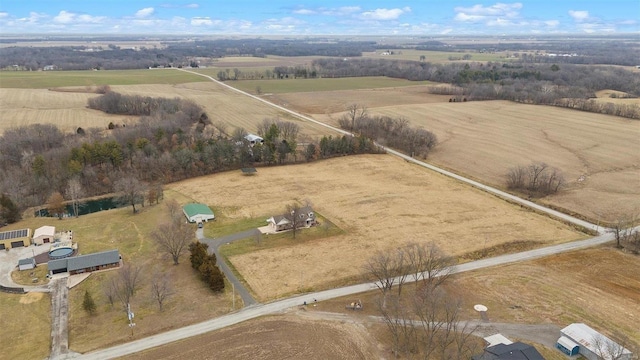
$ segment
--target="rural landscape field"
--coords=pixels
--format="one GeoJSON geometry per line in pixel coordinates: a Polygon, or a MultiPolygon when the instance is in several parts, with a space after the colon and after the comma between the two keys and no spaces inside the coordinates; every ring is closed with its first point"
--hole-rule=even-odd
{"type": "MultiPolygon", "coordinates": [[[[81,255],[118,248],[124,265],[141,272],[129,304],[135,311],[135,327],[125,301],[113,297],[114,278],[126,270],[95,272],[68,291],[68,344],[71,357],[101,358],[111,350],[126,359],[245,358],[378,359],[422,357],[424,348],[401,349],[386,316],[411,300],[443,297],[461,323],[480,324],[469,354],[482,352],[484,336],[502,330],[512,340],[532,343],[548,360],[565,359],[555,346],[560,327],[584,322],[635,351],[640,349],[640,265],[638,228],[640,216],[640,101],[638,69],[629,63],[629,48],[602,65],[602,43],[584,59],[568,55],[557,64],[548,58],[558,42],[516,38],[485,49],[494,39],[438,40],[377,39],[300,41],[263,39],[130,40],[125,37],[113,42],[63,39],[58,46],[75,46],[74,55],[86,62],[73,63],[62,48],[38,41],[24,55],[49,49],[55,55],[38,65],[7,63],[0,73],[0,162],[4,175],[0,182],[0,223],[1,231],[55,225],[58,230],[72,229],[81,255]],[[425,280],[402,295],[400,286],[385,287],[374,263],[388,256],[386,279],[408,274],[408,245],[432,246],[450,269],[505,255],[512,261],[526,251],[595,240],[595,246],[452,274],[440,288],[425,280]],[[508,186],[508,172],[541,163],[561,174],[562,182],[550,193],[508,186]],[[300,206],[309,206],[318,223],[310,228],[272,233],[253,232],[273,217],[295,215],[300,206]],[[58,206],[111,196],[123,207],[75,217],[58,206]],[[182,205],[203,203],[216,213],[210,222],[186,225],[182,205]],[[188,238],[177,254],[161,240],[167,223],[184,230],[188,238]],[[389,145],[397,133],[418,144],[433,134],[433,141],[421,155],[389,145]],[[194,239],[207,243],[210,263],[190,256],[194,239]],[[474,186],[417,164],[422,161],[479,183],[474,186]],[[157,302],[158,278],[170,283],[165,304],[157,302]],[[151,349],[143,345],[152,336],[173,336],[166,344],[151,349]],[[48,64],[52,58],[85,70],[70,70],[48,64]],[[226,325],[184,336],[198,326],[203,329],[219,320],[226,325]],[[88,59],[101,52],[115,52],[97,64],[88,59]],[[213,268],[220,274],[221,288],[212,286],[213,268]],[[42,208],[60,218],[35,216],[42,208]],[[520,199],[495,194],[494,189],[506,191],[520,199]],[[489,308],[484,314],[473,309],[478,303],[489,308]],[[358,121],[382,131],[356,127],[358,121]],[[85,189],[73,195],[72,183],[85,189]],[[607,87],[593,84],[607,77],[607,87]],[[552,215],[550,208],[572,217],[552,215]],[[55,125],[61,133],[39,125],[55,125]],[[86,300],[95,300],[93,312],[86,300]]],[[[51,295],[41,289],[49,282],[44,263],[37,270],[3,275],[0,282],[25,287],[27,294],[0,293],[1,317],[16,340],[5,347],[8,358],[46,358],[56,340],[51,331],[56,317],[51,295]]],[[[14,47],[0,45],[0,53],[18,60],[14,47]]],[[[587,53],[588,47],[573,38],[569,44],[587,53]]],[[[444,360],[450,345],[441,345],[444,360]]]]}

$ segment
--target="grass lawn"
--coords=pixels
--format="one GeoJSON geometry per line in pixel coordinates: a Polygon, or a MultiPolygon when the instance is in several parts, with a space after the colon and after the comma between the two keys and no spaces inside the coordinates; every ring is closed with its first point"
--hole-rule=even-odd
{"type": "MultiPolygon", "coordinates": [[[[28,218],[18,223],[7,226],[7,230],[28,227],[33,229],[45,225],[55,225],[57,231],[72,229],[81,255],[112,249],[119,249],[125,263],[140,267],[139,286],[131,303],[135,313],[136,326],[132,337],[125,312],[117,299],[112,306],[104,293],[105,286],[113,276],[117,276],[118,270],[94,273],[69,292],[69,346],[72,351],[85,352],[128,341],[223,315],[232,310],[231,287],[221,294],[212,293],[191,267],[188,258],[188,250],[184,253],[178,266],[174,266],[169,255],[158,250],[151,235],[157,224],[167,218],[165,205],[161,204],[140,208],[140,212],[133,216],[131,207],[109,210],[74,218],[59,220],[51,218],[28,218]],[[167,301],[161,313],[151,294],[151,278],[157,274],[166,274],[170,279],[174,293],[167,301]],[[91,316],[81,309],[85,291],[89,291],[97,306],[97,315],[91,316]]],[[[38,339],[46,342],[42,356],[19,356],[24,350],[13,350],[17,355],[9,358],[44,358],[50,347],[50,302],[48,296],[42,303],[43,310],[37,321],[44,321],[46,329],[38,339]]],[[[11,295],[0,294],[0,305],[3,309],[2,322],[22,326],[30,321],[17,307],[19,303],[10,303],[6,306],[1,306],[11,295]]],[[[182,205],[189,200],[169,190],[165,192],[165,200],[175,199],[182,205]]],[[[20,296],[14,296],[12,301],[17,302],[20,296]]]]}
{"type": "Polygon", "coordinates": [[[23,71],[4,71],[0,72],[0,88],[47,88],[73,86],[114,85],[157,84],[176,84],[192,82],[202,82],[203,78],[199,76],[176,70],[168,69],[159,69],[153,70],[146,69],[142,70],[112,70],[90,71],[37,71],[33,72],[23,71]]]}
{"type": "Polygon", "coordinates": [[[0,304],[3,333],[12,335],[3,342],[0,358],[5,359],[43,359],[47,357],[51,348],[51,299],[49,295],[44,293],[28,293],[23,295],[0,293],[0,304]]]}
{"type": "Polygon", "coordinates": [[[250,93],[255,93],[258,86],[260,87],[263,94],[276,93],[310,92],[323,91],[349,90],[411,86],[429,84],[429,81],[413,81],[384,77],[353,77],[349,78],[330,78],[308,79],[255,80],[226,81],[226,84],[250,93]]]}

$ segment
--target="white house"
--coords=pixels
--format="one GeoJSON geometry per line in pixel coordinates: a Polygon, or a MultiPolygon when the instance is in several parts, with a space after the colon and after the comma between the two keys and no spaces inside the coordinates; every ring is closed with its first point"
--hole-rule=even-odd
{"type": "Polygon", "coordinates": [[[33,242],[37,245],[42,245],[46,243],[51,243],[54,241],[55,231],[55,226],[43,226],[36,229],[33,234],[33,242]]]}
{"type": "MultiPolygon", "coordinates": [[[[272,232],[275,232],[292,229],[293,227],[291,216],[294,214],[284,214],[282,215],[277,215],[273,216],[266,220],[272,232]]],[[[316,219],[315,214],[310,206],[305,206],[300,208],[297,212],[298,219],[296,219],[297,228],[306,227],[310,227],[316,225],[316,219]]]]}
{"type": "Polygon", "coordinates": [[[590,360],[631,360],[632,353],[627,349],[583,323],[574,323],[561,330],[561,336],[556,346],[561,350],[566,353],[565,349],[572,351],[577,343],[578,348],[578,353],[590,360]]]}
{"type": "Polygon", "coordinates": [[[264,139],[262,137],[252,134],[247,134],[244,138],[249,142],[250,146],[253,146],[257,144],[262,144],[264,143],[264,139]]]}

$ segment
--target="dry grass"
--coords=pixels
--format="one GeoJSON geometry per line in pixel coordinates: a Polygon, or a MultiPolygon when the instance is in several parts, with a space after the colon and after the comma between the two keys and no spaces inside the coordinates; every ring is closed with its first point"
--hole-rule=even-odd
{"type": "Polygon", "coordinates": [[[28,293],[23,295],[0,293],[0,315],[2,319],[2,329],[5,334],[11,334],[10,340],[4,341],[0,358],[7,359],[43,359],[47,357],[51,348],[51,300],[49,294],[39,293],[28,293]]]}
{"type": "Polygon", "coordinates": [[[14,89],[0,88],[0,134],[7,128],[15,127],[38,123],[47,123],[54,124],[66,132],[73,132],[79,127],[86,129],[92,127],[106,128],[109,122],[128,124],[138,118],[133,116],[111,115],[99,111],[86,108],[88,99],[97,96],[96,94],[73,92],[65,92],[51,91],[44,89],[14,89]]]}
{"type": "Polygon", "coordinates": [[[46,285],[49,281],[46,277],[48,270],[46,264],[39,264],[35,269],[25,270],[21,271],[16,268],[11,274],[12,281],[17,284],[32,286],[46,285]],[[36,282],[32,281],[37,278],[36,282]]]}
{"type": "MultiPolygon", "coordinates": [[[[614,330],[622,333],[640,346],[640,329],[637,325],[640,320],[640,275],[637,270],[640,265],[640,256],[623,253],[613,248],[606,247],[585,250],[557,255],[533,261],[504,266],[456,275],[454,283],[464,291],[466,302],[472,304],[482,303],[488,307],[488,316],[494,322],[541,323],[553,323],[563,327],[574,322],[584,322],[610,336],[614,330]]],[[[478,316],[469,308],[467,316],[478,316]]]]}
{"type": "MultiPolygon", "coordinates": [[[[291,201],[309,199],[316,210],[346,232],[347,234],[309,241],[299,245],[268,249],[231,257],[232,262],[261,300],[271,299],[302,290],[319,289],[355,281],[362,281],[362,265],[375,251],[392,249],[411,241],[434,241],[450,254],[458,255],[489,246],[517,241],[531,241],[541,244],[549,244],[578,239],[584,235],[563,224],[507,203],[485,193],[390,156],[371,155],[340,158],[308,164],[282,167],[260,168],[258,176],[244,177],[234,172],[213,175],[171,184],[170,188],[191,198],[195,198],[218,207],[234,209],[232,216],[239,219],[281,213],[291,201]]],[[[263,238],[263,242],[269,242],[268,236],[263,238]]]]}
{"type": "MultiPolygon", "coordinates": [[[[541,161],[562,170],[568,186],[557,195],[546,198],[542,202],[586,216],[594,221],[613,221],[620,217],[638,213],[640,209],[640,153],[637,146],[637,140],[640,133],[640,122],[617,117],[546,106],[527,105],[501,101],[449,103],[441,97],[442,103],[427,103],[438,99],[430,95],[421,103],[408,99],[405,92],[400,89],[396,91],[384,91],[385,101],[365,101],[376,91],[359,91],[343,92],[340,97],[354,103],[362,103],[369,108],[369,113],[406,118],[415,126],[423,127],[436,133],[440,143],[428,161],[499,187],[503,186],[508,169],[517,165],[527,165],[534,161],[541,161]],[[584,181],[577,181],[582,176],[586,177],[584,181]]],[[[341,113],[337,112],[347,101],[328,103],[326,107],[327,115],[321,115],[323,110],[316,105],[308,105],[315,94],[287,94],[286,100],[294,104],[300,104],[299,109],[315,113],[319,120],[335,124],[341,113]]]]}
{"type": "MultiPolygon", "coordinates": [[[[182,257],[180,266],[174,266],[168,255],[158,251],[150,234],[158,223],[167,217],[163,204],[143,208],[138,214],[133,215],[130,207],[104,211],[75,218],[59,219],[29,217],[18,223],[9,225],[6,229],[35,228],[45,225],[54,225],[58,230],[73,229],[80,253],[87,254],[117,248],[122,255],[125,263],[131,263],[143,268],[139,289],[131,304],[136,314],[133,339],[127,323],[127,316],[117,302],[112,308],[103,292],[103,286],[110,276],[114,276],[118,270],[93,274],[86,280],[69,291],[69,345],[71,350],[81,352],[93,350],[147,336],[222,315],[232,310],[231,290],[220,295],[213,294],[190,267],[187,254],[182,257]],[[176,293],[166,302],[164,312],[159,312],[157,303],[150,297],[150,278],[156,271],[167,273],[171,278],[176,293]],[[90,292],[99,309],[96,316],[90,316],[81,308],[85,289],[90,292]]],[[[3,322],[24,324],[24,314],[19,311],[12,311],[5,314],[3,309],[3,322]]],[[[171,191],[165,191],[165,198],[185,203],[189,200],[171,191]]],[[[49,327],[50,301],[45,305],[47,314],[45,318],[49,327]]],[[[50,339],[50,328],[46,328],[45,340],[50,339]]],[[[242,304],[238,298],[236,304],[242,304]]]]}
{"type": "Polygon", "coordinates": [[[227,125],[229,134],[235,128],[243,127],[250,132],[255,132],[258,125],[266,118],[277,118],[298,123],[302,128],[300,141],[305,141],[312,137],[316,137],[330,133],[326,128],[304,122],[287,114],[256,100],[249,99],[245,96],[212,82],[203,82],[201,83],[190,83],[175,85],[148,85],[112,86],[112,90],[125,94],[135,94],[158,97],[178,97],[190,99],[202,106],[214,122],[221,122],[227,125]]]}
{"type": "Polygon", "coordinates": [[[308,320],[292,315],[280,315],[256,319],[227,328],[125,357],[122,359],[209,359],[213,358],[228,359],[246,359],[250,358],[269,359],[373,359],[382,357],[367,329],[362,324],[344,323],[329,321],[308,320]]]}

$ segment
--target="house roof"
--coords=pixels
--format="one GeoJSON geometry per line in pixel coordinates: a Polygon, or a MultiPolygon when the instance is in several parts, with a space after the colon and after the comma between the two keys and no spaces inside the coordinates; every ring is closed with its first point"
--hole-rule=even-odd
{"type": "MultiPolygon", "coordinates": [[[[611,347],[609,344],[616,346],[621,346],[612,340],[585,324],[583,323],[573,323],[561,330],[561,333],[580,345],[595,353],[600,353],[599,348],[607,347],[611,347]],[[599,347],[597,343],[599,341],[602,343],[599,347]]],[[[611,357],[605,350],[604,359],[607,360],[611,358],[611,357]]],[[[623,354],[631,354],[631,352],[627,349],[623,349],[623,354]]]]}
{"type": "Polygon", "coordinates": [[[511,344],[498,344],[493,346],[487,347],[482,355],[474,356],[473,359],[478,360],[546,360],[542,356],[533,346],[520,342],[516,342],[511,344]]]}
{"type": "Polygon", "coordinates": [[[19,267],[21,265],[27,265],[31,264],[35,265],[35,259],[33,258],[24,258],[19,260],[18,263],[19,267]]]}
{"type": "Polygon", "coordinates": [[[27,229],[12,230],[1,232],[0,233],[0,240],[7,240],[28,237],[30,229],[26,228],[27,229]]]}
{"type": "Polygon", "coordinates": [[[244,138],[249,141],[251,142],[254,141],[263,141],[263,138],[259,136],[252,134],[247,134],[244,138]]]}
{"type": "Polygon", "coordinates": [[[38,228],[34,231],[33,238],[36,238],[40,236],[49,236],[53,237],[55,234],[55,227],[53,226],[43,226],[38,228]]]}
{"type": "Polygon", "coordinates": [[[73,271],[98,266],[116,263],[120,261],[119,251],[116,249],[102,252],[55,260],[48,261],[48,267],[49,271],[65,269],[68,271],[73,271]]]}
{"type": "MultiPolygon", "coordinates": [[[[288,220],[289,214],[283,214],[281,215],[276,215],[268,219],[267,218],[267,222],[273,223],[276,225],[283,225],[288,224],[292,221],[288,220]]],[[[304,218],[307,219],[309,218],[314,219],[315,215],[311,207],[309,206],[305,206],[298,209],[298,214],[304,215],[304,218]]]]}
{"type": "Polygon", "coordinates": [[[214,214],[212,210],[206,205],[198,203],[191,203],[183,206],[183,210],[188,217],[192,217],[198,215],[209,215],[213,216],[214,214]]]}

